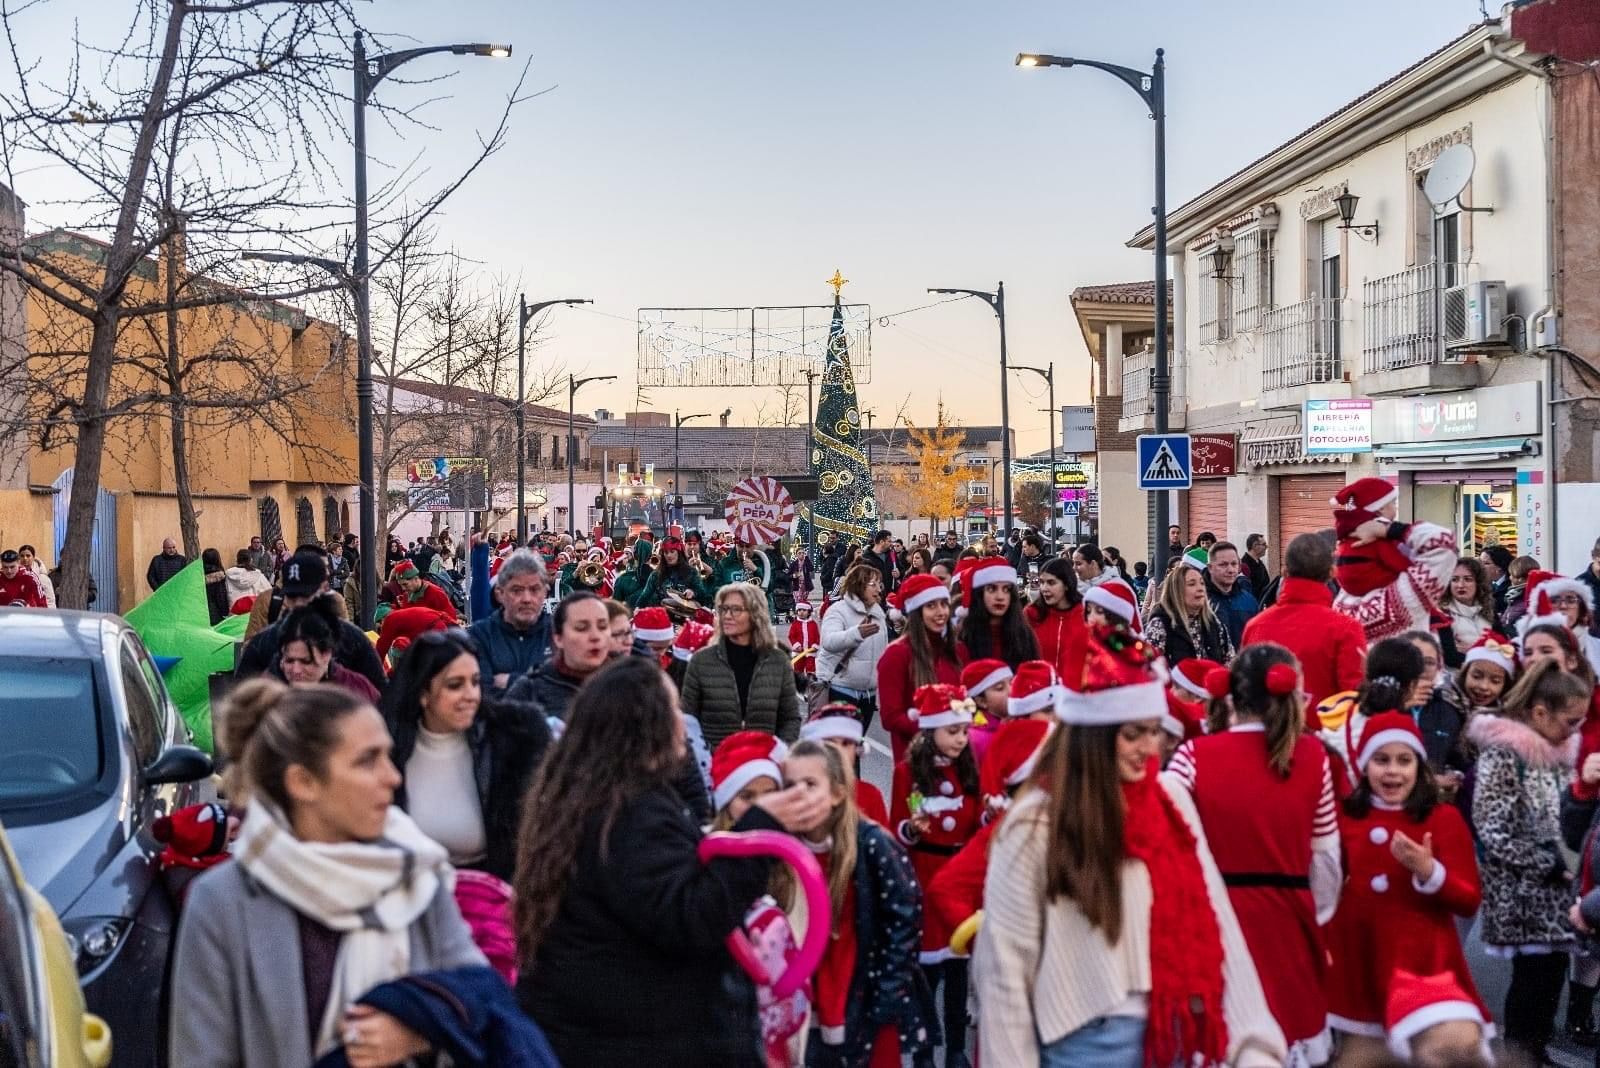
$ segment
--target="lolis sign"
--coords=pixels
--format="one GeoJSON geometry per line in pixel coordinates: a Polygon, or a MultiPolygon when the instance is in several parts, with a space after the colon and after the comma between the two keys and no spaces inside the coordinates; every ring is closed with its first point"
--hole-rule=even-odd
{"type": "Polygon", "coordinates": [[[1194,478],[1212,478],[1230,476],[1236,472],[1237,452],[1237,437],[1233,434],[1197,434],[1192,435],[1191,447],[1194,478]]]}

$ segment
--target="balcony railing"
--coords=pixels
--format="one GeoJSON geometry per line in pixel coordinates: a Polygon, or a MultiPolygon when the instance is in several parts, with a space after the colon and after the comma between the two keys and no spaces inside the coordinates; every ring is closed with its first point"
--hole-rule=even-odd
{"type": "Polygon", "coordinates": [[[1366,374],[1436,364],[1443,360],[1445,349],[1438,325],[1441,286],[1445,296],[1466,280],[1469,265],[1464,263],[1428,263],[1363,283],[1364,331],[1363,369],[1366,374]]]}
{"type": "MultiPolygon", "coordinates": [[[[1154,364],[1154,353],[1148,350],[1124,356],[1122,382],[1122,417],[1126,419],[1146,417],[1154,413],[1153,396],[1150,387],[1154,364]]],[[[1169,355],[1172,386],[1169,402],[1169,412],[1182,410],[1183,383],[1182,362],[1175,353],[1169,355]]]]}
{"type": "Polygon", "coordinates": [[[1264,349],[1263,366],[1263,388],[1267,391],[1341,381],[1344,373],[1341,348],[1341,300],[1313,298],[1266,312],[1263,318],[1264,349]]]}

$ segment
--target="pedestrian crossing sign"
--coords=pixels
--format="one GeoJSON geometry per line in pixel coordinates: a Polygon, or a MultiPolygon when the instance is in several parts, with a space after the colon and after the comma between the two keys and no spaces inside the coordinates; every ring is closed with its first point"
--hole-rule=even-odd
{"type": "Polygon", "coordinates": [[[1188,434],[1151,434],[1137,437],[1138,487],[1143,490],[1163,490],[1190,489],[1192,480],[1191,440],[1188,434]]]}

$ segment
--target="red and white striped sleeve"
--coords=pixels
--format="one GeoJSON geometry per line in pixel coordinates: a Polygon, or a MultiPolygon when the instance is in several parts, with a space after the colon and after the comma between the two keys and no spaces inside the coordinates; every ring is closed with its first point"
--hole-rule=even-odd
{"type": "Polygon", "coordinates": [[[1183,744],[1177,749],[1163,772],[1179,784],[1188,792],[1192,794],[1196,784],[1196,769],[1194,761],[1194,748],[1192,741],[1183,744]]]}
{"type": "Polygon", "coordinates": [[[1324,755],[1321,791],[1313,817],[1312,848],[1318,852],[1338,852],[1340,848],[1339,826],[1332,781],[1331,766],[1324,755]]]}

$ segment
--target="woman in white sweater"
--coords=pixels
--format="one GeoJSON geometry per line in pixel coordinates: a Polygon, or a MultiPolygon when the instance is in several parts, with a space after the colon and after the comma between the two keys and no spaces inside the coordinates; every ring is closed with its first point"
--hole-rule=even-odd
{"type": "Polygon", "coordinates": [[[817,678],[829,687],[829,702],[849,702],[860,710],[864,727],[869,727],[876,708],[877,664],[889,640],[889,625],[882,605],[883,593],[881,573],[874,567],[857,563],[844,576],[841,583],[842,598],[830,605],[821,621],[817,667],[817,678]]]}
{"type": "Polygon", "coordinates": [[[994,835],[985,887],[985,919],[974,956],[974,973],[980,1009],[980,1045],[986,1062],[1017,1068],[1137,1068],[1201,1062],[1248,1066],[1282,1065],[1286,1051],[1191,802],[1181,791],[1168,792],[1158,777],[1165,690],[1151,668],[1153,648],[1121,628],[1096,630],[1090,639],[1085,678],[1097,680],[1057,710],[1067,729],[1056,731],[1040,759],[1033,781],[994,835]]]}

